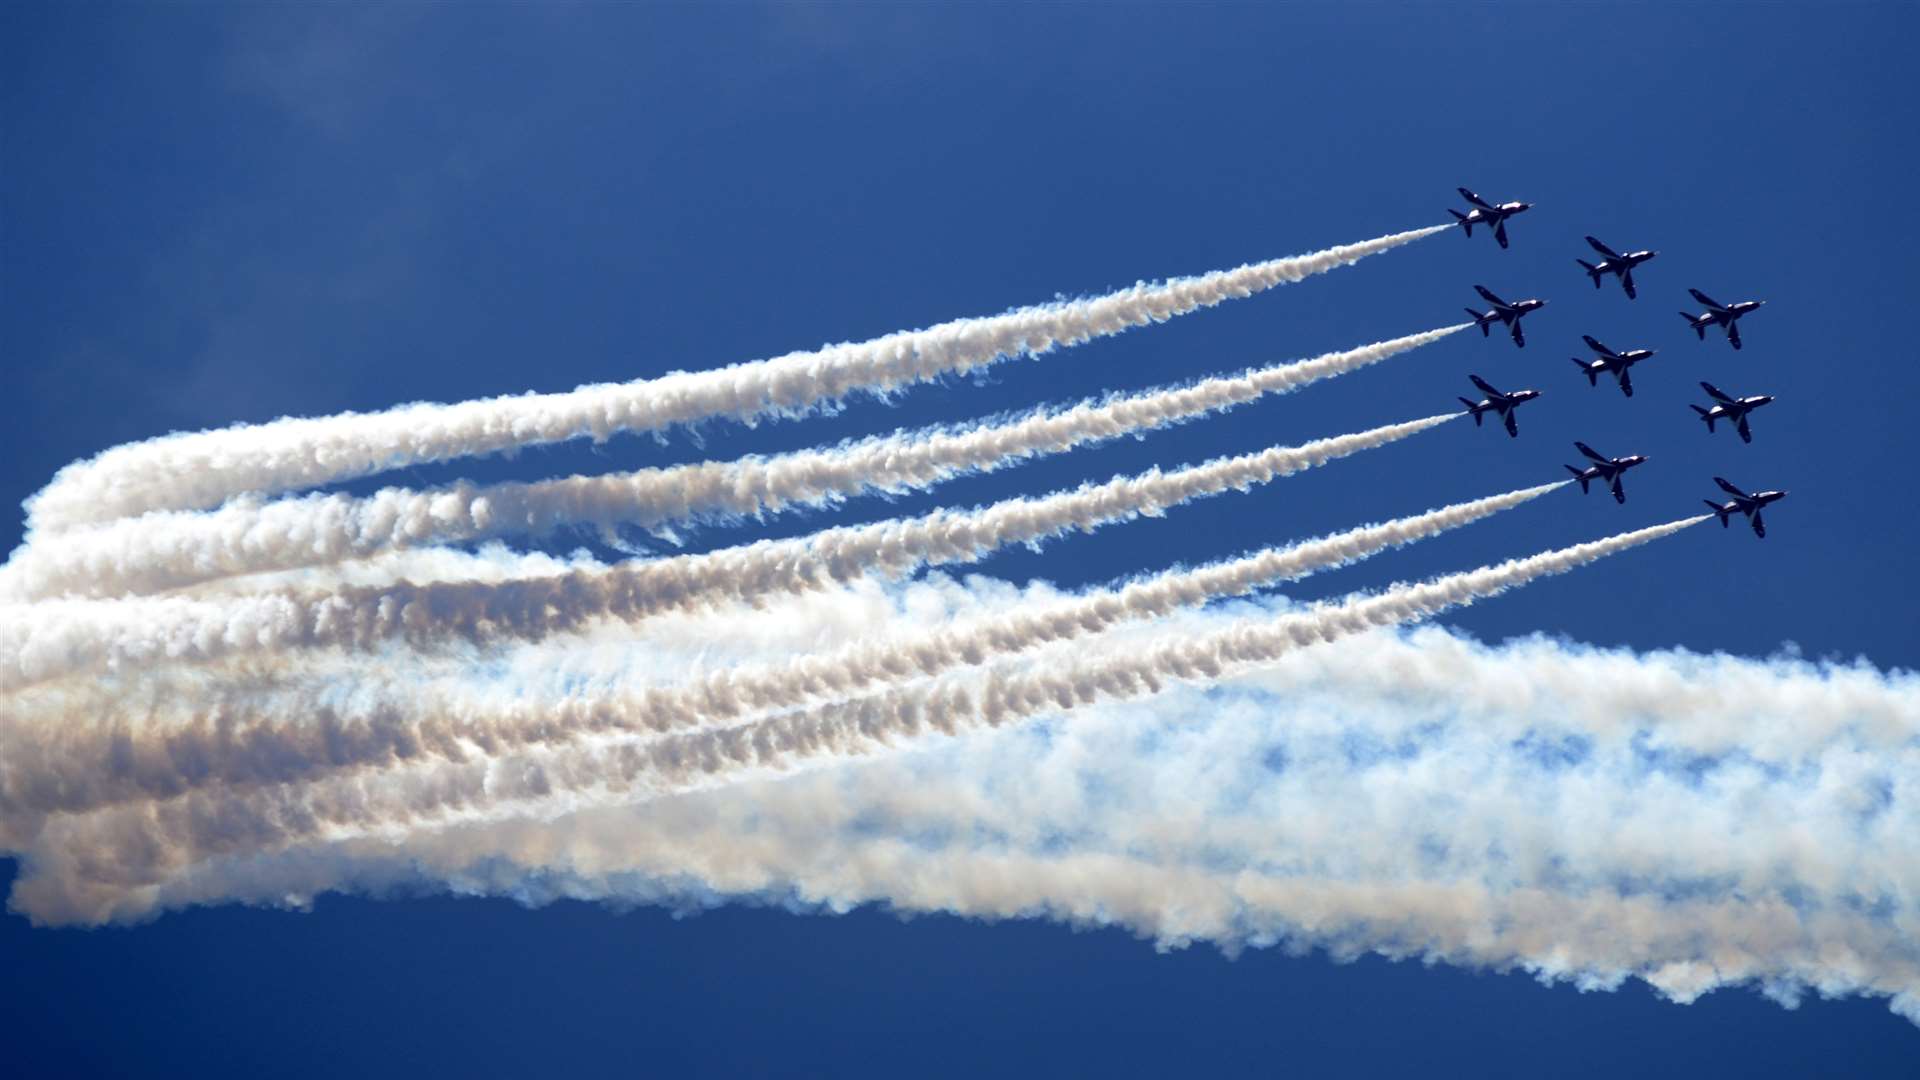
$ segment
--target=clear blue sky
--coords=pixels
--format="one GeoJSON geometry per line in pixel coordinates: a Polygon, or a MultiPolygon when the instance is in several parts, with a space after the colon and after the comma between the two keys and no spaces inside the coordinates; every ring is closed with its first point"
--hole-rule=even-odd
{"type": "MultiPolygon", "coordinates": [[[[1547,393],[1522,413],[1522,438],[1459,425],[1262,490],[983,563],[985,573],[1078,585],[1557,478],[1578,437],[1611,454],[1648,453],[1625,506],[1571,493],[1307,585],[1309,597],[1465,566],[1693,512],[1715,473],[1794,494],[1769,513],[1770,538],[1706,527],[1450,618],[1488,640],[1545,629],[1592,643],[1868,658],[1884,668],[1920,663],[1910,478],[1920,375],[1902,319],[1920,283],[1911,247],[1916,7],[1887,5],[1044,7],[217,6],[6,5],[0,31],[0,497],[17,504],[69,460],[164,431],[641,377],[741,360],[1443,222],[1457,184],[1539,205],[1512,225],[1513,250],[1452,234],[1250,301],[818,421],[560,448],[401,474],[407,483],[604,470],[770,449],[1170,381],[1339,348],[1455,321],[1476,283],[1553,302],[1528,320],[1529,348],[1467,334],[1368,371],[1211,421],[839,514],[859,521],[1325,435],[1448,409],[1473,373],[1547,393]],[[1775,393],[1750,445],[1704,432],[1687,408],[1702,377],[1736,393],[1775,393]],[[1689,286],[1770,305],[1744,322],[1746,350],[1695,341],[1677,317],[1689,286]],[[1589,388],[1567,363],[1583,333],[1660,353],[1635,371],[1636,398],[1589,388]],[[1574,265],[1585,233],[1663,254],[1639,272],[1640,300],[1590,287],[1574,265]]],[[[1810,1002],[1790,1013],[1746,990],[1672,1007],[1638,987],[1603,995],[1450,969],[1194,949],[1166,956],[1119,932],[727,907],[690,919],[566,903],[529,911],[504,901],[330,898],[306,915],[216,907],[126,930],[48,931],[0,918],[0,1028],[23,1075],[399,1075],[595,1069],[820,1074],[1408,1072],[1913,1076],[1920,1032],[1876,1001],[1810,1002]]],[[[711,545],[811,527],[789,520],[696,538],[711,545]]]]}

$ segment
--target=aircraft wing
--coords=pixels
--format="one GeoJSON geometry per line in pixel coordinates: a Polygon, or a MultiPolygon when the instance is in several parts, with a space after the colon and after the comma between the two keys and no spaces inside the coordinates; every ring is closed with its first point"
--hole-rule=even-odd
{"type": "Polygon", "coordinates": [[[1476,387],[1493,398],[1499,398],[1504,396],[1501,391],[1497,390],[1479,376],[1470,374],[1470,379],[1476,387]]]}
{"type": "Polygon", "coordinates": [[[1631,270],[1626,270],[1622,275],[1621,279],[1625,293],[1629,299],[1637,299],[1637,293],[1631,270]]]}
{"type": "Polygon", "coordinates": [[[1625,396],[1630,397],[1634,394],[1629,370],[1625,368],[1621,368],[1618,374],[1618,378],[1619,384],[1625,396]]]}
{"type": "Polygon", "coordinates": [[[1735,486],[1725,479],[1717,476],[1713,478],[1715,483],[1724,491],[1741,499],[1745,499],[1748,494],[1735,486]]]}
{"type": "Polygon", "coordinates": [[[1590,246],[1607,259],[1620,259],[1620,255],[1595,237],[1590,235],[1584,238],[1590,246]]]}
{"type": "Polygon", "coordinates": [[[1515,318],[1510,325],[1512,337],[1518,347],[1524,347],[1525,343],[1525,339],[1521,319],[1515,318]]]}
{"type": "Polygon", "coordinates": [[[1478,293],[1487,301],[1501,308],[1505,308],[1510,306],[1503,300],[1484,286],[1476,284],[1474,287],[1478,293]]]}
{"type": "Polygon", "coordinates": [[[1504,421],[1505,427],[1510,437],[1517,437],[1517,426],[1515,410],[1509,408],[1504,415],[1504,421]]]}
{"type": "Polygon", "coordinates": [[[1617,503],[1623,504],[1626,500],[1622,482],[1620,476],[1616,475],[1611,486],[1611,491],[1617,503]]]}
{"type": "Polygon", "coordinates": [[[1764,539],[1766,535],[1766,531],[1762,514],[1759,510],[1755,510],[1751,516],[1751,522],[1753,530],[1757,537],[1764,539]]]}
{"type": "Polygon", "coordinates": [[[1616,359],[1619,354],[1591,335],[1583,335],[1583,339],[1589,347],[1598,353],[1610,359],[1616,359]]]}
{"type": "Polygon", "coordinates": [[[1736,422],[1736,428],[1744,443],[1751,443],[1751,434],[1747,418],[1743,413],[1736,422]]]}
{"type": "Polygon", "coordinates": [[[1461,187],[1457,189],[1461,196],[1471,204],[1480,208],[1490,210],[1494,208],[1475,193],[1468,189],[1461,187]]]}
{"type": "Polygon", "coordinates": [[[1505,220],[1503,216],[1496,222],[1494,228],[1494,236],[1498,244],[1502,249],[1506,249],[1509,245],[1505,227],[1505,220]]]}
{"type": "Polygon", "coordinates": [[[1576,440],[1575,445],[1578,451],[1593,461],[1603,463],[1609,463],[1610,459],[1600,454],[1584,443],[1576,440]]]}
{"type": "Polygon", "coordinates": [[[1697,289],[1690,288],[1689,292],[1697,301],[1717,310],[1725,311],[1725,307],[1702,292],[1697,289]]]}
{"type": "Polygon", "coordinates": [[[1727,328],[1729,341],[1736,350],[1742,348],[1742,342],[1737,322],[1728,321],[1727,328]]]}
{"type": "Polygon", "coordinates": [[[1698,385],[1715,400],[1723,404],[1734,404],[1734,399],[1710,383],[1703,381],[1698,385]]]}

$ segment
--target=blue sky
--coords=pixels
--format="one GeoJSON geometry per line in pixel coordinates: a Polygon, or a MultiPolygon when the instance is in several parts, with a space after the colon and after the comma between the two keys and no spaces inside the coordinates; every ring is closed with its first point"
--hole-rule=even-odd
{"type": "MultiPolygon", "coordinates": [[[[1898,320],[1918,284],[1908,248],[1916,105],[1905,47],[1920,26],[1911,4],[1677,6],[935,7],[160,7],[13,5],[0,14],[0,495],[17,504],[67,461],[166,430],[630,379],[751,358],[1439,223],[1458,183],[1539,205],[1512,225],[1513,250],[1449,234],[1250,301],[815,420],[552,448],[399,474],[405,483],[598,471],[772,449],[1171,382],[1452,323],[1476,284],[1553,301],[1529,320],[1527,349],[1472,334],[1226,417],[834,514],[842,522],[975,502],[1445,411],[1473,373],[1547,393],[1522,413],[1521,439],[1460,424],[1251,493],[983,562],[981,572],[1078,586],[1557,478],[1578,437],[1611,454],[1648,453],[1625,505],[1570,493],[1303,586],[1310,597],[1458,568],[1692,513],[1716,474],[1794,494],[1769,514],[1770,538],[1705,527],[1447,619],[1489,640],[1542,630],[1603,644],[1920,662],[1906,469],[1920,449],[1908,408],[1920,387],[1898,320]],[[1746,350],[1695,341],[1677,317],[1688,288],[1771,304],[1745,322],[1746,350]],[[1703,377],[1734,393],[1773,393],[1751,446],[1704,432],[1688,410],[1703,377]],[[1640,300],[1590,287],[1574,265],[1585,233],[1663,254],[1639,272],[1640,300]],[[1660,353],[1637,369],[1631,401],[1571,370],[1582,333],[1660,353]]],[[[1509,975],[1198,948],[1167,956],[1119,932],[729,907],[690,919],[569,904],[528,911],[500,900],[325,898],[309,916],[217,907],[127,930],[47,931],[0,919],[10,974],[0,1008],[28,1074],[313,1074],[604,1068],[659,1061],[663,1071],[964,1072],[984,1067],[1114,1072],[1443,1071],[1609,1075],[1650,1063],[1714,1073],[1909,1075],[1920,1033],[1876,1001],[1810,1002],[1791,1013],[1742,990],[1676,1008],[1639,989],[1587,995],[1509,975]]],[[[696,535],[696,547],[812,529],[818,517],[696,535]]]]}

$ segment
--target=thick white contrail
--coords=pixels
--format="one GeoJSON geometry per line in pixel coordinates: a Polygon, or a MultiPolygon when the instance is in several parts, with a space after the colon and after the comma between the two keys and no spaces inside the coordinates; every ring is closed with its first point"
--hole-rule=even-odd
{"type": "Polygon", "coordinates": [[[655,430],[710,418],[740,419],[794,414],[858,391],[881,392],[976,368],[1006,357],[1036,354],[1159,321],[1306,278],[1448,229],[1436,226],[1188,278],[1139,285],[1100,297],[1021,308],[1013,311],[702,372],[682,372],[634,383],[583,387],[567,393],[496,398],[449,405],[414,405],[378,413],[286,420],[199,433],[172,435],[121,446],[65,467],[27,506],[30,529],[52,531],[165,509],[202,509],[240,495],[308,488],[412,465],[579,438],[605,439],[619,432],[655,430]]]}
{"type": "MultiPolygon", "coordinates": [[[[1157,693],[1173,682],[1216,682],[1310,645],[1431,616],[1671,535],[1712,516],[1707,514],[1270,619],[1239,620],[1197,637],[1179,634],[1105,652],[1092,659],[1028,669],[990,665],[979,680],[915,686],[799,710],[740,725],[663,736],[600,740],[501,763],[488,755],[391,776],[357,774],[273,786],[191,791],[181,797],[63,817],[52,825],[61,847],[90,850],[98,884],[150,884],[197,862],[247,851],[269,851],[310,838],[405,832],[442,826],[465,817],[522,813],[562,792],[590,800],[630,799],[704,788],[766,770],[782,771],[873,754],[929,734],[997,727],[1032,716],[1157,693]]],[[[647,730],[650,702],[644,695],[595,701],[614,728],[647,730]]],[[[278,747],[254,747],[262,758],[279,759],[278,747]]],[[[475,727],[470,745],[486,747],[485,731],[475,727]]],[[[410,711],[432,712],[430,702],[410,711]]]]}
{"type": "MultiPolygon", "coordinates": [[[[450,702],[443,706],[379,705],[366,715],[345,715],[323,703],[338,695],[328,690],[317,700],[288,694],[273,702],[239,697],[229,709],[197,694],[189,716],[103,723],[64,718],[39,730],[0,731],[0,751],[13,760],[34,763],[15,774],[0,773],[0,815],[78,811],[134,798],[173,797],[194,786],[284,782],[350,767],[383,766],[434,755],[463,760],[479,749],[493,755],[534,744],[574,741],[602,732],[663,733],[718,725],[823,699],[847,697],[880,685],[916,680],[1171,613],[1337,567],[1511,510],[1570,483],[1561,481],[1444,507],[1194,569],[1172,570],[1130,583],[917,633],[899,632],[777,663],[728,667],[688,683],[639,690],[611,703],[580,697],[488,711],[450,702]],[[177,762],[194,761],[193,776],[181,777],[177,762]]],[[[407,697],[407,688],[395,686],[394,699],[407,697]]]]}
{"type": "Polygon", "coordinates": [[[1434,428],[1463,414],[1449,413],[1289,447],[1277,447],[1168,472],[1153,470],[1042,497],[1008,499],[977,510],[949,510],[706,553],[511,581],[457,582],[343,590],[322,595],[280,592],[211,599],[160,597],[115,601],[58,600],[0,608],[0,691],[89,670],[126,668],[158,661],[198,662],[295,647],[366,646],[400,637],[418,645],[506,638],[536,639],[604,618],[635,619],[666,611],[753,600],[771,594],[811,590],[870,574],[903,576],[925,566],[971,562],[998,548],[1160,513],[1190,500],[1257,485],[1434,428]]]}
{"type": "Polygon", "coordinates": [[[797,453],[542,481],[458,485],[432,490],[385,489],[371,496],[319,495],[265,502],[243,499],[209,512],[161,512],[58,533],[18,549],[0,571],[0,599],[148,594],[222,577],[303,568],[370,556],[395,548],[549,532],[570,526],[651,528],[674,523],[753,516],[797,506],[819,506],[853,495],[923,488],[966,473],[992,470],[1038,456],[1181,422],[1368,366],[1451,335],[1471,324],[1460,324],[1228,376],[967,427],[907,432],[797,453]]]}
{"type": "MultiPolygon", "coordinates": [[[[1236,681],[1066,712],[1052,724],[1019,724],[842,766],[648,801],[554,797],[540,813],[503,818],[476,804],[461,824],[303,843],[276,855],[256,848],[183,866],[159,883],[106,882],[121,856],[109,820],[61,819],[32,843],[11,903],[41,924],[142,919],[173,907],[238,901],[303,908],[322,892],[455,889],[540,903],[561,897],[676,906],[765,901],[835,913],[867,904],[985,918],[1041,917],[1125,929],[1171,947],[1208,940],[1228,949],[1274,945],[1512,970],[1597,991],[1638,979],[1681,1003],[1721,986],[1748,984],[1789,1005],[1805,993],[1877,995],[1920,1022],[1920,946],[1911,904],[1920,855],[1906,839],[1920,828],[1920,691],[1911,675],[1804,661],[1603,650],[1538,638],[1493,647],[1433,627],[1403,635],[1378,630],[1284,655],[1236,681]]],[[[510,795],[527,793],[542,769],[537,759],[488,765],[510,795]]],[[[1200,635],[1230,617],[1213,611],[1184,618],[1200,635]]],[[[388,779],[423,789],[443,776],[388,779]]]]}

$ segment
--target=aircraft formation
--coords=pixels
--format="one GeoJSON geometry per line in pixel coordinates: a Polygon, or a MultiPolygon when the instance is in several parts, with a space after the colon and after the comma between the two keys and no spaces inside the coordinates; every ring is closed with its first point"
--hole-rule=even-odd
{"type": "MultiPolygon", "coordinates": [[[[1580,257],[1575,260],[1598,290],[1609,274],[1617,279],[1629,301],[1639,297],[1633,272],[1660,253],[1650,249],[1620,252],[1591,234],[1583,239],[1601,259],[1596,263],[1580,257]]],[[[1582,337],[1594,358],[1571,360],[1597,389],[1601,375],[1612,375],[1624,396],[1633,397],[1632,368],[1657,352],[1649,348],[1616,350],[1590,334],[1582,337]]],[[[1712,404],[1691,406],[1712,434],[1718,421],[1728,422],[1746,444],[1754,440],[1748,415],[1775,400],[1771,395],[1734,396],[1705,381],[1699,382],[1712,404]]],[[[1565,466],[1586,493],[1596,481],[1620,503],[1627,501],[1622,479],[1625,472],[1649,460],[1646,455],[1607,457],[1582,441],[1573,443],[1587,463],[1565,466]]],[[[1765,304],[1761,299],[1725,304],[1692,287],[1688,293],[1707,309],[1697,314],[1680,312],[1702,342],[1709,328],[1719,327],[1735,351],[1744,348],[1738,321],[1765,304]]],[[[1469,239],[1477,225],[1489,229],[1501,249],[1510,247],[1506,223],[1535,204],[1519,201],[1492,203],[1465,187],[1457,189],[1470,206],[1467,211],[1448,209],[1469,239]]],[[[1517,407],[1542,395],[1538,389],[1499,390],[1476,373],[1468,377],[1484,396],[1481,400],[1458,398],[1479,427],[1487,413],[1499,417],[1509,436],[1518,438],[1517,407]]],[[[1466,309],[1485,337],[1497,323],[1505,327],[1517,348],[1526,347],[1521,319],[1546,305],[1545,299],[1505,300],[1484,285],[1473,286],[1491,310],[1466,309]]],[[[1725,528],[1735,515],[1744,516],[1758,538],[1767,535],[1762,509],[1788,495],[1784,490],[1747,491],[1718,475],[1713,482],[1731,498],[1726,502],[1705,500],[1725,528]]]]}

